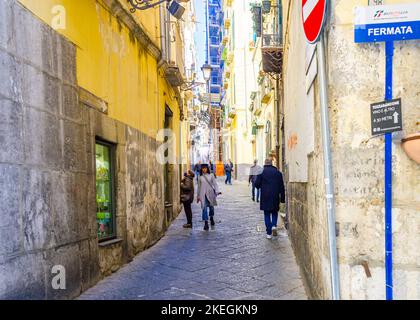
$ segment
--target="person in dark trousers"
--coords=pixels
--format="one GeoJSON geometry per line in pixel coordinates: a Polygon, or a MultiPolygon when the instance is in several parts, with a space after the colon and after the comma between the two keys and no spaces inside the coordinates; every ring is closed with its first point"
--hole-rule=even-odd
{"type": "Polygon", "coordinates": [[[209,223],[208,225],[209,216],[207,208],[209,208],[210,214],[210,221],[212,226],[216,225],[215,224],[214,217],[215,212],[213,207],[217,206],[217,201],[216,199],[221,193],[218,186],[217,181],[213,174],[210,173],[209,167],[207,164],[203,164],[202,166],[198,184],[197,199],[197,203],[201,202],[202,214],[202,219],[205,223],[204,230],[209,230],[209,223]]]}
{"type": "Polygon", "coordinates": [[[255,201],[255,192],[256,194],[256,201],[259,202],[260,196],[260,189],[257,189],[255,185],[258,175],[262,174],[262,170],[261,166],[258,165],[258,160],[254,160],[254,165],[250,167],[249,182],[249,184],[252,184],[252,201],[255,201]]]}
{"type": "Polygon", "coordinates": [[[198,182],[198,181],[201,169],[201,161],[199,161],[196,165],[195,163],[194,170],[195,174],[197,178],[197,184],[198,182]]]}
{"type": "Polygon", "coordinates": [[[224,165],[224,169],[226,174],[226,178],[225,183],[226,184],[230,183],[228,184],[232,185],[231,179],[233,170],[233,164],[230,159],[229,159],[227,163],[224,165]]]}
{"type": "Polygon", "coordinates": [[[214,174],[215,177],[217,177],[216,173],[216,169],[214,165],[211,161],[209,161],[210,169],[210,173],[214,174]]]}
{"type": "Polygon", "coordinates": [[[255,184],[257,188],[261,189],[261,196],[260,209],[264,211],[267,239],[271,239],[273,235],[277,237],[277,225],[280,202],[285,204],[285,191],[283,177],[282,173],[277,168],[272,165],[272,159],[266,159],[262,174],[258,176],[255,184]]]}
{"type": "Polygon", "coordinates": [[[192,223],[192,212],[191,205],[194,199],[194,180],[195,174],[190,170],[187,171],[189,172],[185,174],[183,180],[182,178],[180,189],[181,187],[181,201],[183,205],[187,220],[187,223],[182,226],[185,228],[192,228],[193,224],[192,223]]]}

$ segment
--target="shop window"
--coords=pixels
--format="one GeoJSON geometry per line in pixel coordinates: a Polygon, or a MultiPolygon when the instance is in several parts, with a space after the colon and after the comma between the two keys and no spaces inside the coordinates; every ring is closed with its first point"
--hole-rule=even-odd
{"type": "Polygon", "coordinates": [[[99,241],[108,240],[116,236],[115,223],[114,182],[113,164],[114,152],[114,145],[98,140],[96,142],[96,198],[97,208],[96,212],[97,224],[97,232],[99,241]]]}

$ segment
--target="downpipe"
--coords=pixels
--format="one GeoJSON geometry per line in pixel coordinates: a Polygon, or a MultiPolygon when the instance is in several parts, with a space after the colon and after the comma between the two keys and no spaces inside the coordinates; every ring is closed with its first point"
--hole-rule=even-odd
{"type": "Polygon", "coordinates": [[[161,56],[159,62],[158,60],[157,68],[159,69],[164,65],[167,60],[166,36],[166,20],[165,9],[164,5],[161,4],[159,7],[160,25],[160,36],[161,52],[161,56]]]}
{"type": "Polygon", "coordinates": [[[332,300],[340,300],[339,267],[338,269],[336,242],[335,215],[335,205],[334,184],[334,180],[332,168],[332,160],[330,143],[331,139],[330,135],[329,118],[328,86],[326,71],[325,36],[323,32],[317,46],[318,54],[318,61],[320,68],[319,77],[321,112],[322,140],[323,140],[324,172],[327,210],[329,242],[330,264],[331,278],[332,300]]]}

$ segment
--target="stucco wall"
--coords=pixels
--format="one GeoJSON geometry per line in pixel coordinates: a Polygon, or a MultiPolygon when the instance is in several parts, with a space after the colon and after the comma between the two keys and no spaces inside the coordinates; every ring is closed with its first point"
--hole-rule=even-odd
{"type": "Polygon", "coordinates": [[[103,276],[116,270],[140,251],[151,245],[161,237],[171,221],[179,212],[179,173],[176,166],[173,171],[172,186],[174,205],[173,213],[169,216],[165,215],[163,200],[163,166],[156,164],[156,150],[161,143],[142,132],[111,118],[103,112],[98,111],[105,102],[93,95],[89,102],[76,80],[76,47],[13,0],[0,0],[0,114],[0,198],[3,204],[0,214],[0,298],[34,299],[73,298],[94,284],[103,276]],[[98,245],[97,234],[95,184],[95,140],[96,136],[116,144],[116,204],[117,238],[122,241],[111,245],[98,245]],[[53,265],[65,266],[67,286],[65,290],[53,290],[51,283],[53,265]],[[16,32],[10,35],[11,25],[16,32]]]}
{"type": "MultiPolygon", "coordinates": [[[[135,26],[128,27],[124,22],[130,14],[128,1],[110,0],[18,0],[26,7],[48,25],[52,26],[56,15],[53,10],[57,5],[62,6],[66,23],[65,28],[59,28],[55,30],[77,46],[76,61],[77,65],[76,72],[78,85],[102,99],[108,103],[108,113],[110,117],[126,124],[156,139],[157,132],[162,126],[164,119],[164,108],[150,107],[166,104],[170,106],[174,113],[174,117],[179,118],[179,108],[175,93],[163,77],[163,72],[158,72],[157,64],[160,52],[152,53],[144,47],[144,43],[138,39],[135,26]]],[[[133,14],[133,18],[140,26],[157,51],[160,47],[160,22],[158,9],[151,9],[146,12],[133,14]]],[[[174,122],[174,131],[179,137],[178,122],[174,122]]],[[[177,39],[178,44],[182,39],[177,39]]]]}

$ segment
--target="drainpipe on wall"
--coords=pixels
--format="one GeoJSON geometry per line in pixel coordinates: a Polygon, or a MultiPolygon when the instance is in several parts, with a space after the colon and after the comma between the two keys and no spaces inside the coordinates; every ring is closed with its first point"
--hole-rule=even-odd
{"type": "Polygon", "coordinates": [[[279,99],[280,93],[280,75],[276,75],[275,86],[275,118],[276,123],[275,127],[276,139],[276,148],[277,168],[282,171],[281,161],[280,163],[280,97],[279,99]]]}
{"type": "Polygon", "coordinates": [[[333,300],[340,300],[340,294],[339,271],[337,257],[335,218],[335,204],[334,183],[334,179],[332,167],[331,142],[329,119],[329,109],[328,94],[327,90],[328,86],[326,67],[325,36],[325,30],[322,34],[317,46],[318,53],[319,73],[320,98],[321,106],[321,122],[323,146],[324,168],[325,186],[327,210],[329,250],[330,258],[331,286],[333,300]]]}
{"type": "MultiPolygon", "coordinates": [[[[281,132],[280,119],[281,110],[280,93],[280,81],[281,73],[276,77],[275,92],[275,100],[276,98],[275,105],[276,127],[276,146],[277,168],[280,170],[284,170],[282,165],[283,161],[280,163],[280,136],[281,132]]],[[[279,37],[279,41],[281,45],[283,44],[282,37],[283,39],[282,20],[282,1],[278,0],[277,3],[278,27],[277,33],[279,37]]]]}
{"type": "Polygon", "coordinates": [[[160,5],[159,9],[160,23],[160,35],[161,53],[161,57],[158,63],[158,69],[162,67],[165,62],[167,61],[166,42],[166,25],[165,21],[166,21],[165,9],[164,5],[160,5]]]}

